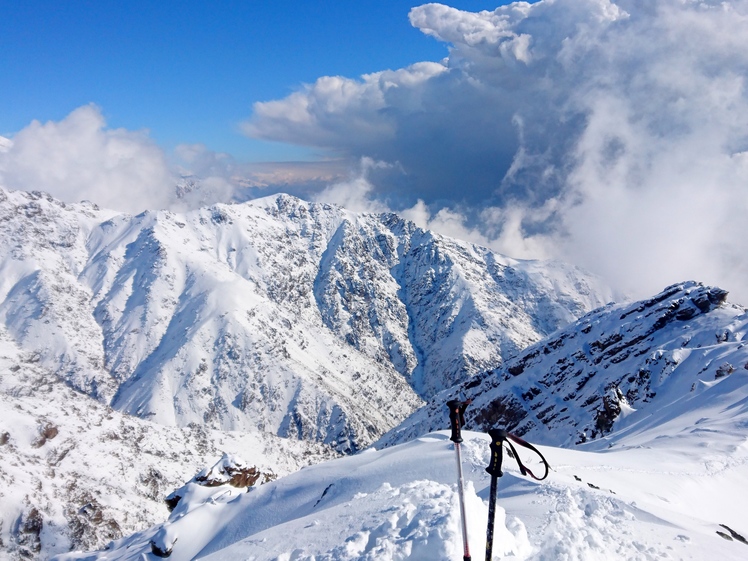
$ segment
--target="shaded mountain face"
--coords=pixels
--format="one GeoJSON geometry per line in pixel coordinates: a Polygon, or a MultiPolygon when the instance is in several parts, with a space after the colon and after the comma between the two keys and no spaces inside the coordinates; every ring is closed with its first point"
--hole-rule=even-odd
{"type": "Polygon", "coordinates": [[[514,261],[482,248],[424,231],[394,215],[354,214],[330,205],[308,203],[283,195],[239,205],[220,205],[184,214],[150,211],[134,217],[101,210],[90,204],[66,205],[44,194],[0,191],[0,319],[19,346],[72,387],[120,410],[165,425],[185,426],[192,423],[223,430],[256,431],[324,443],[343,453],[357,450],[397,424],[422,403],[422,399],[489,368],[608,300],[611,295],[598,281],[567,265],[514,261]]]}
{"type": "Polygon", "coordinates": [[[690,430],[699,422],[716,423],[721,415],[732,418],[731,408],[745,409],[745,376],[732,376],[748,369],[748,348],[743,341],[748,333],[747,309],[726,303],[727,291],[693,282],[672,285],[651,299],[628,305],[609,305],[591,313],[519,354],[496,370],[479,375],[438,395],[380,441],[381,446],[397,443],[449,426],[445,402],[451,399],[473,399],[466,412],[466,427],[475,430],[504,428],[538,442],[562,446],[586,443],[588,448],[611,446],[624,434],[632,441],[632,435],[653,430],[666,433],[668,424],[677,419],[690,430]]]}

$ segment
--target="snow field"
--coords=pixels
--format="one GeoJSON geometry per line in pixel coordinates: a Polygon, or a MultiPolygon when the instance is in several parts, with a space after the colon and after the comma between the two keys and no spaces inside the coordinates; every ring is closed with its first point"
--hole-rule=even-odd
{"type": "MultiPolygon", "coordinates": [[[[454,449],[445,430],[384,450],[373,450],[312,466],[244,493],[226,487],[204,488],[192,486],[166,523],[120,540],[101,553],[61,555],[56,560],[155,560],[149,541],[173,545],[172,561],[195,559],[258,561],[457,560],[463,557],[454,449]]],[[[520,561],[593,561],[618,558],[625,561],[745,559],[748,545],[718,536],[723,523],[742,535],[747,534],[743,510],[748,494],[744,484],[748,463],[748,447],[744,436],[724,437],[705,455],[704,436],[698,432],[687,437],[654,438],[647,443],[594,452],[546,447],[540,449],[554,468],[547,480],[539,483],[520,476],[512,458],[504,457],[504,477],[500,477],[493,558],[520,561]]],[[[475,560],[483,557],[490,478],[485,471],[489,458],[488,437],[483,434],[465,431],[463,447],[466,504],[471,552],[475,560]]],[[[530,451],[521,451],[522,460],[534,471],[538,463],[530,451]]]]}

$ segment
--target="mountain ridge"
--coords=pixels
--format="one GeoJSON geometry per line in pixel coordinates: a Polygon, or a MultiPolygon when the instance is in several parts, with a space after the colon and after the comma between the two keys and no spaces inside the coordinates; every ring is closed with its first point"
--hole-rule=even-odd
{"type": "Polygon", "coordinates": [[[664,410],[688,416],[688,403],[697,402],[700,394],[719,396],[718,386],[739,369],[748,370],[748,349],[743,342],[748,330],[748,312],[746,308],[728,303],[726,290],[689,281],[669,286],[653,298],[628,304],[611,304],[590,313],[520,353],[497,369],[482,374],[442,392],[381,439],[375,446],[385,446],[409,440],[442,427],[448,422],[444,403],[451,399],[472,400],[466,414],[467,427],[482,430],[502,426],[543,444],[566,447],[586,443],[588,449],[611,445],[622,431],[643,431],[664,410]]]}
{"type": "Polygon", "coordinates": [[[73,387],[123,411],[172,426],[199,423],[226,430],[268,430],[284,437],[318,440],[344,452],[362,448],[415,409],[424,397],[499,363],[502,359],[609,299],[610,293],[599,281],[567,265],[515,261],[479,247],[424,231],[393,214],[355,214],[333,206],[279,195],[239,205],[218,205],[183,214],[150,210],[135,216],[117,214],[86,203],[70,206],[41,193],[0,192],[2,290],[0,294],[0,319],[23,348],[39,354],[40,361],[73,387]]]}

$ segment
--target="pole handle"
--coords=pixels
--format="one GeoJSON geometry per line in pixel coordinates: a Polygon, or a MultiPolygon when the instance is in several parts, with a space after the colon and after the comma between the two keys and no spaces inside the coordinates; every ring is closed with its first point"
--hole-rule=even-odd
{"type": "Polygon", "coordinates": [[[449,413],[451,429],[452,433],[451,432],[450,440],[455,443],[459,443],[463,441],[461,434],[461,430],[465,423],[464,417],[464,413],[470,401],[466,401],[462,402],[458,400],[449,400],[446,405],[449,407],[449,413]]]}
{"type": "Polygon", "coordinates": [[[503,443],[507,438],[508,432],[503,429],[490,429],[488,433],[491,439],[490,448],[490,462],[488,467],[486,467],[486,472],[495,477],[502,477],[503,443]]]}

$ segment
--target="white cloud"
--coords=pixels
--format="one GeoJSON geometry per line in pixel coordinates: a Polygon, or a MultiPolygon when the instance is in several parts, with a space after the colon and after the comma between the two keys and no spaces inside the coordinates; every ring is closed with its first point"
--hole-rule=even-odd
{"type": "Polygon", "coordinates": [[[427,4],[411,10],[411,23],[426,34],[449,44],[449,57],[408,82],[417,66],[351,79],[325,77],[282,100],[257,105],[246,130],[255,136],[327,149],[352,161],[365,157],[398,165],[368,177],[367,199],[384,200],[420,221],[518,255],[566,258],[603,273],[619,287],[641,296],[688,277],[719,284],[748,304],[748,202],[748,0],[544,0],[531,4],[522,2],[474,14],[438,4],[427,4]]]}
{"type": "Polygon", "coordinates": [[[372,197],[375,188],[369,180],[371,170],[393,167],[389,164],[375,161],[366,157],[361,159],[358,171],[354,173],[347,179],[333,183],[311,197],[312,200],[316,201],[336,204],[351,211],[358,212],[380,213],[390,211],[389,207],[384,203],[372,197]]]}
{"type": "Polygon", "coordinates": [[[418,92],[419,85],[446,71],[444,66],[438,63],[422,62],[401,70],[380,72],[362,76],[361,80],[353,80],[337,76],[320,77],[313,85],[307,85],[283,100],[254,103],[254,117],[243,125],[244,131],[251,136],[279,140],[291,139],[294,143],[325,147],[337,150],[342,141],[353,146],[369,146],[374,142],[388,142],[393,138],[395,117],[389,118],[386,114],[386,109],[395,99],[398,106],[417,111],[421,103],[418,92]]]}
{"type": "Polygon", "coordinates": [[[77,109],[61,121],[42,123],[35,121],[13,136],[11,145],[0,155],[0,179],[7,188],[46,191],[63,200],[73,202],[87,199],[106,207],[132,212],[139,212],[147,208],[160,208],[168,205],[174,182],[163,153],[144,133],[127,131],[123,129],[107,129],[101,112],[92,104],[77,109]]]}
{"type": "Polygon", "coordinates": [[[183,210],[220,202],[228,202],[285,191],[307,197],[325,185],[338,180],[345,174],[346,166],[337,161],[317,162],[279,162],[260,164],[245,164],[237,162],[229,155],[215,152],[200,144],[178,145],[172,153],[166,153],[149,137],[147,132],[108,128],[100,109],[94,105],[87,105],[76,109],[59,122],[51,121],[44,123],[34,121],[10,138],[0,137],[0,185],[12,189],[45,191],[66,202],[89,200],[103,207],[124,212],[137,213],[147,209],[162,209],[183,210]]]}

